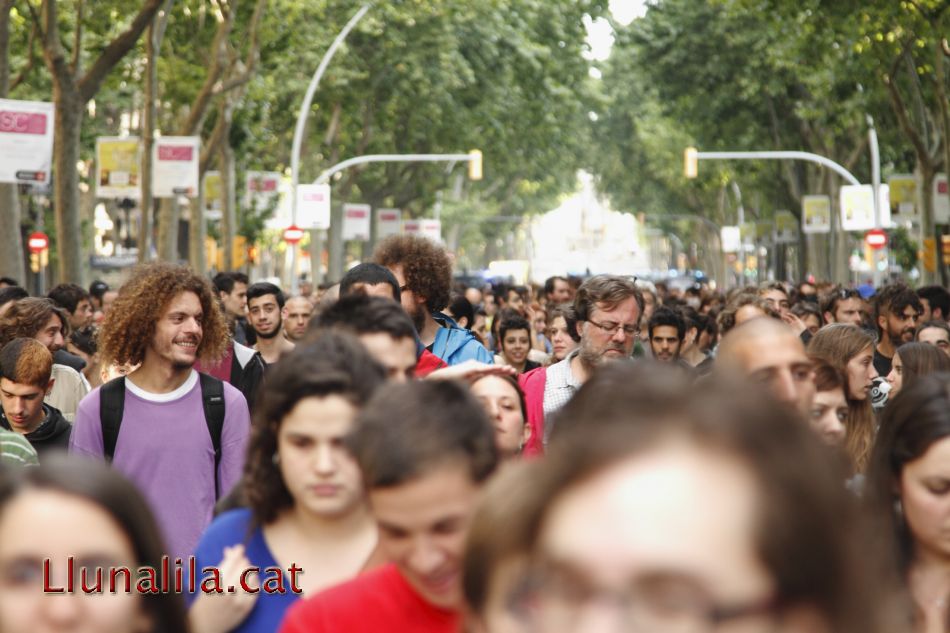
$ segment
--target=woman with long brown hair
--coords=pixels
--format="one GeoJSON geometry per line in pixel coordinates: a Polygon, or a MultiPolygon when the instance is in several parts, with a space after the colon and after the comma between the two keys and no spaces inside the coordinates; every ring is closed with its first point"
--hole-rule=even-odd
{"type": "Polygon", "coordinates": [[[920,377],[934,373],[950,371],[950,358],[937,347],[926,343],[912,342],[900,346],[895,352],[892,362],[892,371],[886,378],[891,387],[888,399],[893,399],[899,391],[910,386],[920,377]]]}
{"type": "MultiPolygon", "coordinates": [[[[376,554],[377,530],[365,499],[362,479],[356,462],[343,445],[343,439],[351,430],[358,412],[385,378],[383,369],[351,334],[325,333],[315,343],[297,347],[268,373],[268,388],[262,392],[255,414],[242,488],[249,507],[232,510],[217,517],[204,534],[196,552],[198,569],[215,564],[226,573],[254,566],[263,569],[301,567],[299,590],[308,595],[352,578],[380,562],[376,554]]],[[[199,595],[189,608],[193,630],[203,633],[275,633],[287,609],[300,597],[291,591],[269,594],[265,591],[255,594],[239,592],[222,596],[199,595]]]]}
{"type": "Polygon", "coordinates": [[[848,414],[845,445],[856,473],[863,473],[869,460],[875,432],[875,421],[869,396],[873,381],[878,375],[873,365],[874,338],[872,334],[856,326],[844,324],[831,324],[819,330],[813,337],[808,346],[808,353],[830,364],[847,378],[846,398],[848,403],[848,414]]]}

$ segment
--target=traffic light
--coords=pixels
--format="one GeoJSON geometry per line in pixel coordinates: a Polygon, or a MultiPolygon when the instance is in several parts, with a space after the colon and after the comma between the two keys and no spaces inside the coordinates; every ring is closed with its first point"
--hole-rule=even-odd
{"type": "Polygon", "coordinates": [[[686,147],[684,154],[684,170],[686,178],[692,179],[697,177],[698,173],[698,150],[694,147],[686,147]]]}
{"type": "Polygon", "coordinates": [[[470,158],[469,163],[469,180],[481,180],[483,175],[482,172],[482,152],[479,150],[471,150],[469,153],[470,158]]]}

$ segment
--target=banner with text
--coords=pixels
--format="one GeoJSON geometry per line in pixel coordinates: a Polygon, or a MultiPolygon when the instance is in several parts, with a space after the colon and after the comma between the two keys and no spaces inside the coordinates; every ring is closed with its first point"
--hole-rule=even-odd
{"type": "Polygon", "coordinates": [[[96,144],[96,198],[127,198],[136,200],[141,198],[140,179],[140,139],[136,137],[98,137],[96,144]]]}
{"type": "Polygon", "coordinates": [[[369,240],[370,236],[371,222],[371,209],[370,205],[362,204],[343,204],[343,219],[342,238],[344,241],[355,240],[369,240]]]}
{"type": "Polygon", "coordinates": [[[0,99],[0,182],[11,182],[49,183],[52,163],[54,124],[54,103],[0,99]]]}
{"type": "Polygon", "coordinates": [[[441,224],[440,220],[432,219],[418,219],[416,220],[406,220],[403,224],[404,233],[420,235],[441,243],[441,224]]]}
{"type": "Polygon", "coordinates": [[[275,199],[279,198],[281,174],[277,172],[263,171],[247,171],[245,177],[245,190],[244,203],[246,207],[261,210],[268,208],[275,199]]]}
{"type": "Polygon", "coordinates": [[[330,186],[326,184],[305,184],[297,186],[297,211],[296,226],[305,230],[315,230],[328,229],[330,225],[330,186]]]}
{"type": "Polygon", "coordinates": [[[197,195],[199,184],[199,170],[200,136],[182,136],[180,137],[164,137],[156,138],[153,148],[153,196],[158,197],[174,197],[178,195],[193,197],[197,195]]]}
{"type": "Polygon", "coordinates": [[[802,216],[804,220],[802,228],[804,234],[812,234],[829,233],[831,229],[831,201],[829,196],[825,195],[808,195],[803,197],[802,202],[802,216]]]}
{"type": "Polygon", "coordinates": [[[207,171],[204,176],[203,181],[203,187],[205,214],[206,219],[213,220],[220,220],[223,214],[222,195],[222,180],[220,171],[207,171]]]}
{"type": "Polygon", "coordinates": [[[933,185],[933,198],[934,218],[935,224],[950,224],[950,189],[948,189],[948,179],[946,174],[940,173],[935,177],[933,185]]]}
{"type": "Polygon", "coordinates": [[[775,243],[780,244],[789,244],[798,242],[798,220],[792,212],[784,210],[775,212],[775,243]]]}
{"type": "Polygon", "coordinates": [[[915,219],[918,214],[916,178],[912,175],[892,175],[888,180],[890,203],[890,212],[893,219],[898,220],[906,220],[915,219]]]}
{"type": "Polygon", "coordinates": [[[377,239],[381,240],[391,235],[402,233],[402,228],[401,209],[395,209],[381,208],[377,210],[377,239]]]}

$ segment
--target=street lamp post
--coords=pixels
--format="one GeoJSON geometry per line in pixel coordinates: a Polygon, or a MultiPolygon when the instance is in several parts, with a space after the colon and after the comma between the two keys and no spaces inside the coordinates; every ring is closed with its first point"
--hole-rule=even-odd
{"type": "MultiPolygon", "coordinates": [[[[292,145],[291,164],[292,185],[291,189],[292,201],[292,224],[296,226],[297,218],[297,188],[299,181],[299,171],[300,153],[307,116],[309,112],[315,92],[330,61],[339,47],[356,24],[370,9],[371,3],[363,5],[351,18],[337,36],[323,57],[309,85],[299,112],[292,145]]],[[[297,245],[292,246],[291,283],[291,290],[294,295],[298,291],[297,269],[297,245]]],[[[320,271],[320,261],[313,265],[315,273],[320,271]]]]}

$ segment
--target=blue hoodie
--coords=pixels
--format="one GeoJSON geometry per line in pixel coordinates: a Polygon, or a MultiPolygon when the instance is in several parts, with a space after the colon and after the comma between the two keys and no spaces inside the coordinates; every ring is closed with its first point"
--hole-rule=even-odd
{"type": "Polygon", "coordinates": [[[478,340],[469,330],[460,327],[447,315],[440,313],[433,313],[433,317],[441,326],[437,332],[432,347],[432,353],[439,357],[449,365],[456,365],[472,359],[493,365],[494,357],[478,340]]]}

